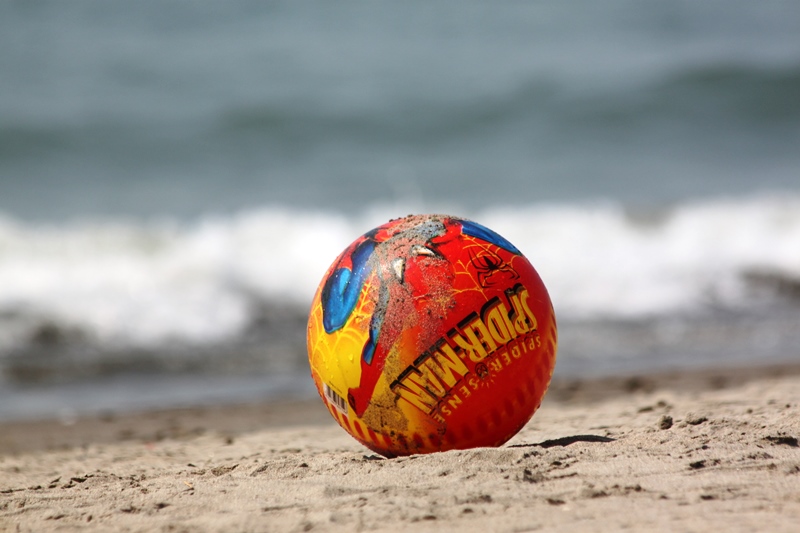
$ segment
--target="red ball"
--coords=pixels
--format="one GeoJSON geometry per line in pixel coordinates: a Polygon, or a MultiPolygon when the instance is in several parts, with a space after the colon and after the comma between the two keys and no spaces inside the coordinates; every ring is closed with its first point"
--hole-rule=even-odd
{"type": "Polygon", "coordinates": [[[331,265],[320,284],[313,301],[308,326],[308,348],[311,373],[321,397],[337,422],[362,444],[386,457],[503,444],[527,423],[540,404],[550,382],[555,363],[557,334],[554,312],[547,290],[531,264],[515,246],[493,231],[475,222],[445,215],[417,215],[391,221],[357,238],[331,265]]]}

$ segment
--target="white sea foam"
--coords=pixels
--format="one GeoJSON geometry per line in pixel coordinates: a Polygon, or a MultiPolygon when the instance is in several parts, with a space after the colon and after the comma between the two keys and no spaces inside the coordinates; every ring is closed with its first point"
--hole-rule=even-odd
{"type": "MultiPolygon", "coordinates": [[[[7,218],[0,221],[0,348],[15,344],[29,334],[32,323],[47,321],[67,329],[74,328],[102,343],[148,346],[166,342],[201,342],[223,340],[243,330],[254,316],[254,300],[307,306],[326,268],[347,244],[382,220],[402,213],[374,210],[358,216],[293,210],[286,208],[266,208],[227,216],[208,217],[193,222],[109,220],[74,222],[58,226],[34,225],[7,218]]],[[[633,216],[618,205],[555,205],[508,209],[497,207],[466,215],[504,235],[525,253],[545,280],[560,319],[622,317],[697,312],[709,307],[735,308],[748,304],[750,296],[742,274],[757,271],[800,280],[800,197],[794,195],[686,203],[652,217],[633,216]]]]}
{"type": "Polygon", "coordinates": [[[532,208],[507,212],[492,210],[483,214],[484,221],[520,247],[536,267],[547,284],[559,314],[569,317],[635,316],[697,311],[709,307],[738,307],[749,304],[752,294],[744,280],[748,273],[761,273],[800,280],[800,198],[771,196],[739,200],[718,200],[681,205],[652,219],[632,215],[618,206],[532,208]]]}

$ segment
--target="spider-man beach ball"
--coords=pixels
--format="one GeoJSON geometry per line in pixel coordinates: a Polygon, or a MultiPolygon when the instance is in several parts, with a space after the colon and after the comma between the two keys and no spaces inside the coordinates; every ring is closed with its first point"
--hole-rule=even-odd
{"type": "Polygon", "coordinates": [[[360,236],[331,264],[314,297],[308,324],[308,348],[311,373],[323,401],[336,421],[362,444],[386,457],[485,446],[498,446],[510,439],[526,424],[540,404],[551,379],[556,357],[557,339],[555,316],[546,288],[534,268],[515,246],[493,231],[475,222],[445,215],[417,215],[391,221],[360,236]]]}

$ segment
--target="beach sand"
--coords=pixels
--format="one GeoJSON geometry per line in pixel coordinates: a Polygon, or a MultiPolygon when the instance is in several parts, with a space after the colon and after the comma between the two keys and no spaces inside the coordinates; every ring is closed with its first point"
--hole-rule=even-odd
{"type": "Polygon", "coordinates": [[[393,459],[377,457],[335,425],[320,401],[216,407],[93,417],[75,420],[14,422],[0,425],[0,531],[228,531],[481,531],[485,532],[556,531],[796,531],[800,522],[800,366],[699,371],[588,380],[555,380],[540,410],[518,435],[501,448],[457,451],[393,459]]]}

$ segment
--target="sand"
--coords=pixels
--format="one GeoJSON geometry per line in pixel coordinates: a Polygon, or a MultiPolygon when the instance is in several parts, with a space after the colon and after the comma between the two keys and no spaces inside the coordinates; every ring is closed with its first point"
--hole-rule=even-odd
{"type": "Polygon", "coordinates": [[[453,531],[515,532],[526,531],[797,531],[800,520],[800,367],[782,367],[684,373],[621,379],[556,381],[538,413],[518,435],[501,448],[458,451],[385,460],[359,445],[334,423],[318,401],[268,405],[224,406],[46,422],[19,422],[0,425],[0,530],[7,531],[453,531]]]}

